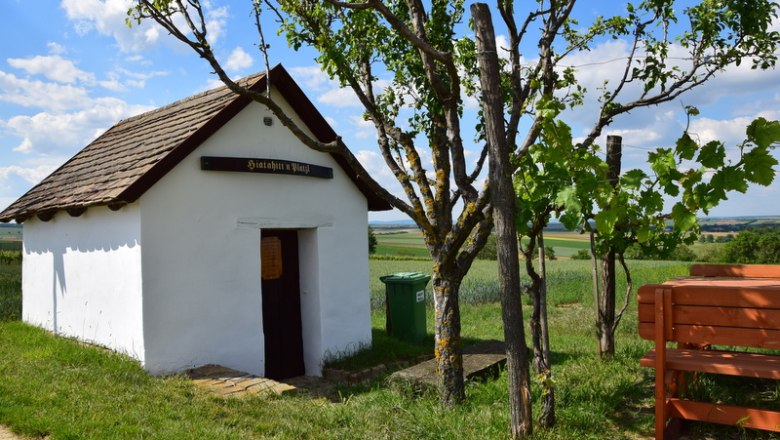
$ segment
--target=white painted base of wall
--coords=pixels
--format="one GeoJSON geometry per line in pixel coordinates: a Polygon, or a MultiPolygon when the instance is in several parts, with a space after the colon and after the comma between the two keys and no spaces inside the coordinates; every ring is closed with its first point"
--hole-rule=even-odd
{"type": "Polygon", "coordinates": [[[139,205],[130,205],[115,213],[104,207],[91,208],[77,219],[61,212],[48,222],[32,218],[25,222],[24,252],[22,268],[23,320],[56,333],[95,343],[129,355],[143,362],[145,353],[142,323],[140,217],[139,205]]]}

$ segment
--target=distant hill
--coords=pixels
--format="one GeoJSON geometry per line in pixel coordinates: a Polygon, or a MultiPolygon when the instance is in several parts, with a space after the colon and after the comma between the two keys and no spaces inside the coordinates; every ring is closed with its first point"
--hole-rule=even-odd
{"type": "Polygon", "coordinates": [[[11,223],[0,223],[0,240],[10,240],[17,241],[22,239],[22,233],[23,229],[22,225],[11,223]]]}
{"type": "Polygon", "coordinates": [[[746,216],[742,217],[712,217],[699,219],[702,231],[709,232],[738,232],[749,228],[766,227],[780,227],[780,216],[746,216]]]}
{"type": "MultiPolygon", "coordinates": [[[[703,232],[738,232],[749,228],[762,227],[780,227],[780,216],[742,216],[738,217],[704,217],[699,220],[703,232]]],[[[399,219],[397,220],[375,221],[368,222],[370,226],[376,229],[411,229],[417,227],[414,222],[408,219],[399,219]]],[[[545,229],[545,231],[552,232],[559,232],[566,231],[566,228],[560,223],[556,221],[552,221],[545,229]]]]}
{"type": "Polygon", "coordinates": [[[6,251],[10,250],[17,251],[22,249],[22,225],[16,224],[8,224],[0,223],[0,251],[6,251]]]}
{"type": "Polygon", "coordinates": [[[417,226],[412,220],[408,219],[401,219],[397,220],[375,221],[369,221],[369,226],[375,229],[404,229],[417,228],[417,226]]]}

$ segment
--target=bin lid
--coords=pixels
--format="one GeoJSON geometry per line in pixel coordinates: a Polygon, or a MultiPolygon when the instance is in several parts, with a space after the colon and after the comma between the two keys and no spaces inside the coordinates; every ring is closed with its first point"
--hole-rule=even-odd
{"type": "Polygon", "coordinates": [[[402,284],[423,282],[427,283],[431,277],[425,274],[417,272],[402,272],[394,274],[380,277],[380,280],[385,283],[402,284]]]}

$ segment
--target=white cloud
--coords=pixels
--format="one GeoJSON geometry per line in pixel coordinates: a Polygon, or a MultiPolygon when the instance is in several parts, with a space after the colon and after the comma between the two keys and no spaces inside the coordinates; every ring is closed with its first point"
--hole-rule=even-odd
{"type": "Polygon", "coordinates": [[[215,44],[226,31],[228,12],[228,8],[223,6],[216,9],[213,9],[207,12],[206,17],[206,26],[211,44],[215,44]]]}
{"type": "Polygon", "coordinates": [[[0,166],[0,209],[3,209],[13,202],[26,190],[32,185],[37,184],[67,160],[68,156],[62,155],[50,155],[40,157],[28,158],[18,163],[4,166],[0,166]]]}
{"type": "Polygon", "coordinates": [[[26,107],[40,108],[49,111],[61,111],[89,107],[92,103],[85,89],[69,85],[22,79],[12,74],[0,71],[0,101],[20,105],[26,107]]]}
{"type": "Polygon", "coordinates": [[[35,153],[50,154],[58,152],[69,152],[84,146],[117,121],[150,109],[148,106],[132,105],[115,98],[98,98],[92,100],[89,108],[67,113],[40,112],[32,116],[20,115],[12,117],[7,120],[0,120],[0,129],[14,136],[21,138],[20,143],[12,149],[25,154],[35,153]]]}
{"type": "Polygon", "coordinates": [[[230,71],[236,71],[240,70],[245,69],[251,66],[253,62],[253,58],[240,47],[236,47],[230,54],[225,65],[226,69],[230,71]]]}
{"type": "Polygon", "coordinates": [[[100,85],[106,88],[117,91],[125,90],[127,87],[142,88],[146,87],[146,81],[153,78],[166,76],[170,73],[166,71],[153,71],[139,72],[133,71],[123,68],[117,68],[107,74],[108,80],[100,82],[100,85]]]}
{"type": "Polygon", "coordinates": [[[71,84],[77,82],[84,82],[89,83],[94,81],[94,75],[77,68],[73,62],[63,58],[58,55],[42,56],[41,55],[30,58],[11,58],[7,60],[12,67],[23,70],[32,75],[42,75],[47,78],[58,82],[71,84]]]}
{"type": "Polygon", "coordinates": [[[296,78],[296,82],[303,85],[308,88],[315,90],[321,90],[326,87],[331,87],[329,83],[333,83],[326,73],[318,66],[314,65],[315,66],[297,67],[292,67],[290,70],[291,74],[296,78]]]}
{"type": "Polygon", "coordinates": [[[61,55],[67,52],[66,48],[58,43],[54,42],[48,42],[47,45],[49,52],[50,53],[54,55],[61,55]]]}
{"type": "Polygon", "coordinates": [[[0,196],[0,209],[3,210],[6,208],[18,198],[14,197],[0,196]]]}
{"type": "Polygon", "coordinates": [[[358,115],[352,117],[352,126],[355,130],[355,134],[354,134],[357,139],[367,139],[376,140],[376,130],[373,122],[365,120],[363,117],[358,115]]]}
{"type": "Polygon", "coordinates": [[[61,6],[65,11],[68,18],[73,21],[76,31],[83,35],[93,30],[102,35],[113,37],[122,51],[129,52],[139,52],[150,44],[146,33],[149,29],[158,26],[148,21],[144,21],[140,24],[133,23],[133,28],[128,27],[125,21],[127,17],[127,12],[135,3],[131,0],[62,0],[61,6]]]}
{"type": "Polygon", "coordinates": [[[58,164],[45,164],[27,167],[16,165],[12,165],[4,167],[0,167],[0,182],[7,182],[15,175],[31,185],[37,184],[39,182],[57,168],[58,164]]]}
{"type": "Polygon", "coordinates": [[[743,116],[725,120],[721,120],[706,118],[697,118],[692,121],[689,132],[702,144],[714,140],[720,140],[728,147],[737,145],[746,139],[746,128],[752,121],[758,117],[763,117],[769,120],[776,120],[780,119],[780,111],[776,110],[770,110],[768,111],[763,111],[751,116],[743,116]]]}
{"type": "Polygon", "coordinates": [[[224,84],[220,79],[211,77],[207,80],[205,85],[201,88],[197,89],[195,93],[197,93],[214,89],[224,86],[224,84]]]}
{"type": "MultiPolygon", "coordinates": [[[[322,71],[319,66],[307,66],[305,67],[295,67],[290,69],[297,82],[312,91],[317,93],[316,101],[321,104],[327,105],[339,108],[364,108],[358,97],[350,87],[341,87],[337,81],[330,79],[326,73],[322,71]]],[[[378,94],[391,85],[389,80],[379,79],[374,82],[374,94],[378,94]]],[[[406,93],[405,89],[396,92],[402,94],[406,93]]]]}
{"type": "Polygon", "coordinates": [[[374,151],[360,150],[354,153],[356,157],[366,170],[370,176],[382,186],[403,199],[406,198],[399,183],[386,164],[382,155],[374,151]]]}
{"type": "Polygon", "coordinates": [[[160,34],[158,29],[155,27],[149,27],[144,33],[145,41],[148,43],[155,43],[158,39],[160,34]]]}
{"type": "Polygon", "coordinates": [[[109,80],[104,80],[97,82],[101,87],[117,92],[121,92],[126,90],[126,86],[119,81],[119,80],[111,76],[109,80]]]}
{"type": "Polygon", "coordinates": [[[340,88],[336,87],[328,90],[317,97],[317,102],[340,108],[349,107],[363,107],[359,99],[352,89],[346,88],[340,88]]]}
{"type": "Polygon", "coordinates": [[[510,57],[510,46],[509,41],[506,35],[500,34],[496,36],[495,42],[497,50],[497,53],[500,58],[508,60],[510,57]]]}
{"type": "MultiPolygon", "coordinates": [[[[78,34],[85,34],[93,30],[102,35],[113,37],[122,52],[140,52],[158,42],[162,33],[159,25],[148,19],[144,20],[140,23],[133,22],[132,28],[126,25],[127,12],[136,3],[132,0],[62,0],[61,5],[69,19],[74,22],[74,26],[78,34]]],[[[206,1],[205,4],[206,23],[212,45],[225,33],[228,14],[227,7],[221,7],[213,10],[206,1]]],[[[187,25],[182,15],[178,14],[173,17],[174,24],[180,29],[187,29],[187,25]]]]}
{"type": "Polygon", "coordinates": [[[95,81],[95,76],[78,68],[73,62],[57,55],[38,55],[31,58],[9,58],[8,62],[11,66],[24,71],[32,75],[42,75],[49,79],[63,83],[71,84],[79,81],[89,83],[95,81]]]}

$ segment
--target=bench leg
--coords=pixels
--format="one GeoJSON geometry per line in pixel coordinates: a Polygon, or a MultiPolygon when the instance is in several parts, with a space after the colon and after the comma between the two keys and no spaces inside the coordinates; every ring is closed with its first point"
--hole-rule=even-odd
{"type": "Polygon", "coordinates": [[[667,415],[666,379],[666,352],[665,323],[664,298],[666,293],[665,289],[656,289],[654,297],[655,301],[655,386],[654,394],[655,400],[655,436],[656,440],[665,440],[665,434],[667,415]]]}
{"type": "Polygon", "coordinates": [[[677,418],[671,418],[668,423],[665,429],[664,434],[664,438],[669,440],[674,439],[678,439],[682,432],[684,425],[685,420],[677,418]]]}
{"type": "Polygon", "coordinates": [[[662,376],[657,370],[656,372],[655,403],[655,436],[656,440],[665,440],[666,416],[666,394],[662,376]]]}

